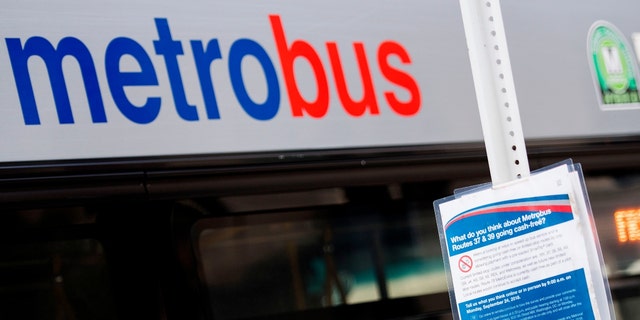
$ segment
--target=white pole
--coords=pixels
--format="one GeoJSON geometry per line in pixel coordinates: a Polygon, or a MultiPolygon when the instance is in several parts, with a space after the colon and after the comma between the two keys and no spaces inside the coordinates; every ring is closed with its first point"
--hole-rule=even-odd
{"type": "Polygon", "coordinates": [[[460,0],[461,8],[479,111],[480,115],[492,182],[494,187],[507,182],[529,176],[530,172],[514,84],[499,0],[460,0]]]}

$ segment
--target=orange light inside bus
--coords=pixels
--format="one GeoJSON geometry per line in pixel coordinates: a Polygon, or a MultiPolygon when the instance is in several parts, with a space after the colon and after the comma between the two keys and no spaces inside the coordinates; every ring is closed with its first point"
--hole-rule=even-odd
{"type": "Polygon", "coordinates": [[[618,210],[614,213],[614,217],[615,221],[618,239],[618,243],[636,242],[640,242],[640,207],[635,209],[630,209],[618,210]]]}

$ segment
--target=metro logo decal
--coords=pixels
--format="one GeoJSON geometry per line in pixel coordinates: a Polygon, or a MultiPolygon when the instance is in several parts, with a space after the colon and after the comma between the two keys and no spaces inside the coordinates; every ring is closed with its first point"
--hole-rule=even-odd
{"type": "MultiPolygon", "coordinates": [[[[327,114],[331,99],[329,86],[334,83],[338,99],[346,114],[355,117],[380,114],[381,104],[378,100],[372,75],[372,61],[377,62],[377,67],[383,78],[398,89],[383,92],[384,104],[399,116],[414,116],[420,111],[421,95],[417,82],[409,72],[391,64],[398,60],[402,66],[410,66],[411,59],[406,49],[399,43],[389,40],[380,43],[374,60],[366,55],[364,42],[353,42],[353,53],[356,59],[361,83],[347,83],[340,52],[336,42],[326,42],[325,48],[329,58],[328,63],[321,61],[319,50],[305,40],[288,38],[279,15],[270,15],[269,20],[278,59],[273,58],[258,41],[247,38],[235,39],[226,55],[221,52],[218,38],[210,39],[206,44],[199,40],[191,40],[187,43],[173,38],[168,19],[156,18],[157,39],[153,41],[154,52],[148,52],[137,40],[118,36],[106,45],[103,65],[110,94],[119,112],[132,122],[142,124],[154,122],[165,102],[160,96],[148,96],[135,104],[127,95],[127,87],[156,87],[160,85],[156,71],[161,67],[153,64],[150,53],[163,57],[176,114],[184,121],[198,121],[204,116],[210,120],[221,119],[211,68],[214,60],[226,61],[233,92],[239,104],[247,115],[254,119],[264,121],[272,119],[278,114],[281,104],[281,87],[278,68],[284,81],[284,89],[290,103],[291,115],[297,117],[323,118],[327,114]],[[249,95],[242,72],[242,63],[245,57],[253,57],[259,64],[265,77],[267,92],[265,101],[256,101],[249,95]],[[198,106],[190,103],[186,94],[179,60],[186,59],[184,45],[190,46],[204,106],[198,106]],[[315,77],[316,97],[308,99],[301,94],[294,68],[296,62],[308,63],[315,77]],[[137,71],[123,71],[120,66],[124,57],[135,62],[137,71]],[[353,96],[349,86],[362,86],[361,97],[353,96]],[[204,114],[198,109],[204,107],[204,114]]],[[[56,47],[44,37],[34,36],[23,42],[20,38],[5,38],[25,125],[41,125],[30,72],[41,72],[29,66],[29,59],[37,57],[44,62],[51,87],[59,124],[71,124],[75,122],[64,73],[62,60],[71,58],[79,67],[93,124],[108,122],[102,94],[98,73],[100,62],[94,60],[90,50],[81,40],[73,37],[61,38],[56,47]]]]}
{"type": "Polygon", "coordinates": [[[640,95],[638,89],[638,68],[630,46],[621,32],[611,23],[604,21],[598,21],[592,25],[589,32],[588,47],[590,58],[590,65],[601,110],[637,109],[640,105],[640,95]]]}

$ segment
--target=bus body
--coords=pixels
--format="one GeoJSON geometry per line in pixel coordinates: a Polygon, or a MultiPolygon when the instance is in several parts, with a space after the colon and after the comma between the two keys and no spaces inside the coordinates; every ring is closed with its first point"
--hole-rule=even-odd
{"type": "MultiPolygon", "coordinates": [[[[0,229],[0,319],[259,319],[267,317],[317,319],[447,319],[452,318],[432,202],[460,188],[490,180],[459,5],[451,1],[247,1],[115,1],[105,2],[32,0],[5,4],[0,16],[0,229]]],[[[632,319],[640,287],[638,266],[640,159],[640,102],[637,86],[640,40],[639,3],[625,0],[610,4],[544,0],[528,3],[501,3],[518,100],[503,107],[519,107],[532,170],[569,158],[583,165],[618,318],[632,319]]],[[[506,48],[494,48],[497,62],[506,48]]]]}

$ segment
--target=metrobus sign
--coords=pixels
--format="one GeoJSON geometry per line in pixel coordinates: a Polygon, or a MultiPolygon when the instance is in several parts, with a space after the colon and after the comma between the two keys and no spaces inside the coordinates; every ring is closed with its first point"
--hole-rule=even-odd
{"type": "MultiPolygon", "coordinates": [[[[377,116],[380,112],[371,74],[369,59],[361,42],[353,43],[363,92],[360,98],[354,98],[350,92],[345,76],[341,58],[336,42],[327,42],[326,47],[334,81],[328,81],[327,71],[315,48],[303,40],[288,41],[279,15],[270,15],[269,20],[278,56],[278,64],[284,78],[292,115],[296,117],[309,116],[319,118],[326,116],[329,106],[329,82],[335,83],[340,104],[349,115],[359,117],[366,113],[377,116]],[[315,98],[307,99],[301,94],[295,72],[294,64],[298,59],[303,60],[311,66],[317,90],[315,98]]],[[[24,120],[26,125],[41,125],[30,73],[29,58],[40,57],[46,67],[60,124],[73,124],[74,120],[62,63],[66,56],[75,59],[79,66],[93,123],[108,123],[95,64],[90,50],[81,40],[74,37],[65,37],[59,41],[56,48],[47,38],[34,36],[23,41],[18,38],[5,38],[6,44],[24,120]]],[[[273,60],[261,44],[250,38],[235,39],[223,59],[218,39],[213,38],[205,44],[200,40],[191,40],[190,45],[208,120],[221,119],[210,69],[214,60],[226,60],[230,81],[237,101],[247,114],[257,120],[269,120],[277,115],[281,104],[280,83],[273,60]],[[250,95],[243,80],[242,65],[244,58],[253,58],[258,62],[267,86],[266,100],[256,101],[250,95]]],[[[161,97],[148,97],[138,106],[127,97],[126,88],[159,86],[156,68],[144,48],[136,40],[122,36],[108,41],[104,55],[104,68],[111,97],[119,111],[130,121],[140,124],[148,124],[156,119],[163,104],[161,97]],[[136,71],[122,70],[121,63],[125,56],[131,58],[137,67],[136,71]]],[[[376,65],[386,80],[409,92],[408,101],[402,101],[394,91],[384,92],[386,103],[397,115],[414,116],[420,109],[420,90],[415,80],[408,72],[391,65],[390,59],[394,58],[407,65],[411,65],[411,57],[402,45],[393,41],[384,41],[377,46],[376,65]]],[[[200,119],[197,106],[189,103],[186,96],[178,58],[184,55],[183,41],[173,39],[167,18],[155,18],[157,39],[153,41],[154,53],[163,57],[177,115],[184,121],[196,121],[200,119]]]]}

